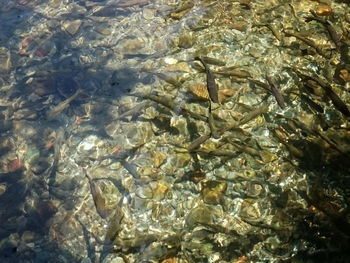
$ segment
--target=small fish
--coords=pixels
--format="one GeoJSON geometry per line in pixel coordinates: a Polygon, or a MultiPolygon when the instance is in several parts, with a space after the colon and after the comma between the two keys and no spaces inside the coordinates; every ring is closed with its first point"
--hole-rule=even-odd
{"type": "Polygon", "coordinates": [[[266,78],[270,86],[272,94],[273,94],[276,99],[277,102],[282,109],[284,109],[286,107],[284,99],[280,91],[277,87],[273,81],[270,77],[266,75],[266,78]]]}
{"type": "Polygon", "coordinates": [[[342,46],[341,37],[329,21],[323,18],[316,14],[316,12],[312,10],[310,10],[310,12],[313,16],[312,17],[308,17],[306,18],[306,22],[310,22],[308,21],[314,20],[322,24],[326,29],[327,30],[330,37],[338,49],[339,48],[342,46]]]}
{"type": "MultiPolygon", "coordinates": [[[[237,127],[243,125],[256,118],[262,114],[267,112],[268,108],[267,104],[266,103],[262,103],[264,104],[260,107],[252,111],[245,115],[244,116],[239,122],[238,125],[234,125],[234,127],[237,127]]],[[[228,128],[231,129],[231,127],[228,128]]]]}
{"type": "Polygon", "coordinates": [[[287,67],[286,69],[291,70],[296,73],[299,77],[303,79],[303,81],[311,80],[315,82],[324,90],[326,95],[332,102],[335,108],[344,114],[345,116],[350,117],[350,112],[347,106],[335,92],[334,92],[329,84],[317,77],[307,75],[303,73],[296,69],[287,67]]]}
{"type": "Polygon", "coordinates": [[[301,93],[300,95],[301,99],[302,100],[307,103],[310,107],[318,112],[323,113],[324,113],[324,111],[322,107],[307,96],[301,93]]]}
{"type": "Polygon", "coordinates": [[[133,116],[132,117],[137,114],[141,114],[139,113],[143,111],[142,110],[143,108],[147,108],[149,105],[150,104],[149,101],[143,101],[132,108],[128,110],[127,110],[119,115],[117,119],[120,119],[125,118],[129,116],[133,116]]]}
{"type": "Polygon", "coordinates": [[[69,106],[69,105],[82,91],[81,89],[77,89],[77,91],[70,97],[60,103],[51,110],[50,111],[47,115],[47,120],[51,120],[57,116],[59,114],[65,109],[69,106]]]}
{"type": "Polygon", "coordinates": [[[331,57],[323,51],[320,47],[315,44],[315,42],[310,39],[303,37],[300,33],[294,32],[288,32],[284,31],[285,35],[290,37],[291,36],[292,36],[300,40],[306,44],[307,45],[315,49],[317,53],[324,57],[329,59],[331,57]]]}
{"type": "Polygon", "coordinates": [[[54,185],[55,181],[55,178],[59,160],[60,156],[61,148],[64,142],[65,138],[64,130],[61,126],[57,132],[56,135],[54,147],[54,158],[53,163],[49,171],[49,186],[50,186],[54,185]]]}
{"type": "Polygon", "coordinates": [[[173,76],[168,75],[163,73],[157,72],[153,72],[153,74],[157,76],[157,77],[174,86],[175,87],[179,87],[181,86],[181,82],[177,80],[177,78],[173,76]]]}
{"type": "Polygon", "coordinates": [[[251,77],[250,73],[248,71],[237,69],[231,69],[233,70],[225,71],[215,71],[212,73],[225,76],[233,76],[242,78],[246,78],[251,77]]]}
{"type": "Polygon", "coordinates": [[[203,135],[199,137],[193,141],[192,141],[188,147],[188,151],[191,152],[195,150],[199,147],[200,147],[200,145],[210,138],[210,134],[207,134],[203,135]]]}
{"type": "Polygon", "coordinates": [[[124,160],[122,161],[121,162],[121,163],[126,170],[136,179],[140,179],[140,176],[137,170],[137,167],[135,165],[128,162],[124,160]]]}
{"type": "Polygon", "coordinates": [[[106,207],[105,199],[102,196],[101,190],[98,186],[90,177],[84,169],[84,174],[88,180],[89,181],[90,189],[95,205],[97,211],[100,216],[105,219],[106,218],[109,216],[110,212],[106,207]]]}
{"type": "Polygon", "coordinates": [[[276,38],[277,40],[282,41],[283,41],[283,37],[282,36],[275,26],[272,24],[268,23],[264,23],[260,24],[258,23],[254,25],[257,26],[264,26],[268,28],[276,38]]]}
{"type": "Polygon", "coordinates": [[[148,2],[148,0],[122,0],[124,1],[120,1],[114,6],[121,8],[125,8],[132,7],[136,5],[141,6],[146,5],[148,2]]]}
{"type": "Polygon", "coordinates": [[[203,59],[205,63],[213,65],[221,66],[225,66],[226,64],[227,63],[218,59],[206,56],[202,56],[201,58],[203,59]]]}
{"type": "Polygon", "coordinates": [[[215,79],[204,60],[199,57],[196,57],[193,59],[198,60],[202,63],[205,68],[207,77],[207,87],[210,98],[213,102],[218,103],[219,103],[218,96],[218,87],[215,81],[215,79]]]}

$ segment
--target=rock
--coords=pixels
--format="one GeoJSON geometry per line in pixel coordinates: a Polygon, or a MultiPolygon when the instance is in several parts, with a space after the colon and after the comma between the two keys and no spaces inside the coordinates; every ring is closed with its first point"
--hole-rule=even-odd
{"type": "Polygon", "coordinates": [[[145,8],[143,10],[143,14],[142,14],[144,19],[148,20],[152,20],[154,17],[154,11],[153,9],[145,8]]]}
{"type": "Polygon", "coordinates": [[[75,35],[79,29],[82,23],[83,22],[79,19],[75,20],[68,20],[63,23],[63,27],[65,31],[66,31],[71,35],[75,35]]]}
{"type": "Polygon", "coordinates": [[[204,202],[208,204],[221,204],[223,200],[223,197],[226,191],[227,187],[227,183],[214,180],[209,180],[211,181],[206,181],[202,182],[202,184],[203,188],[201,192],[204,202]]]}
{"type": "Polygon", "coordinates": [[[153,193],[153,199],[156,200],[160,200],[164,199],[166,193],[169,189],[170,187],[166,184],[164,182],[160,182],[154,183],[150,183],[150,188],[152,189],[153,193]]]}
{"type": "Polygon", "coordinates": [[[112,32],[111,31],[108,27],[107,29],[107,26],[103,25],[98,26],[96,27],[96,31],[105,36],[107,36],[111,35],[112,32]]]}
{"type": "Polygon", "coordinates": [[[192,228],[198,223],[211,224],[213,221],[211,213],[211,210],[205,205],[201,205],[197,207],[192,209],[188,215],[186,219],[186,223],[188,226],[188,227],[192,228]]]}
{"type": "Polygon", "coordinates": [[[205,85],[201,84],[195,84],[191,86],[190,86],[189,90],[196,98],[207,101],[208,99],[209,101],[209,94],[207,89],[205,85]]]}
{"type": "Polygon", "coordinates": [[[195,40],[192,34],[184,34],[180,36],[179,35],[178,42],[178,47],[183,48],[188,48],[192,47],[195,42],[195,40]]]}
{"type": "Polygon", "coordinates": [[[11,62],[11,58],[10,51],[4,47],[0,47],[0,72],[6,72],[10,70],[12,64],[11,62]]]}
{"type": "Polygon", "coordinates": [[[0,196],[4,194],[6,192],[7,186],[6,184],[0,184],[0,196]]]}
{"type": "Polygon", "coordinates": [[[140,39],[137,38],[133,39],[127,39],[121,42],[121,46],[123,51],[127,54],[139,54],[141,49],[143,48],[145,44],[143,43],[145,42],[140,39]]]}
{"type": "Polygon", "coordinates": [[[154,167],[157,168],[161,166],[164,162],[166,159],[166,154],[162,152],[156,152],[155,156],[154,157],[154,167]]]}
{"type": "Polygon", "coordinates": [[[331,16],[333,13],[333,8],[332,10],[331,6],[321,6],[323,7],[318,7],[316,10],[316,14],[322,16],[331,16]]]}
{"type": "Polygon", "coordinates": [[[186,153],[177,153],[176,156],[175,161],[176,159],[175,166],[175,167],[179,168],[187,166],[189,162],[190,162],[192,158],[190,154],[186,153]]]}
{"type": "Polygon", "coordinates": [[[8,165],[8,171],[10,172],[14,172],[19,170],[22,169],[22,168],[24,165],[22,161],[18,159],[13,159],[15,160],[10,161],[8,165]]]}
{"type": "Polygon", "coordinates": [[[167,66],[169,67],[166,67],[165,71],[170,72],[175,72],[180,71],[190,73],[191,71],[191,70],[186,62],[181,62],[179,63],[174,64],[167,66]]]}
{"type": "Polygon", "coordinates": [[[51,0],[50,3],[51,6],[53,7],[57,7],[61,5],[62,1],[63,0],[51,0]]]}

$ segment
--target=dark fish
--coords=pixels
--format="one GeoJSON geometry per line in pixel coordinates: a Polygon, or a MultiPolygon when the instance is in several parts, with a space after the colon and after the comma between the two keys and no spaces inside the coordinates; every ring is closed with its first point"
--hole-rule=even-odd
{"type": "Polygon", "coordinates": [[[310,107],[318,112],[323,113],[324,113],[324,111],[322,107],[307,96],[301,93],[300,96],[303,101],[307,103],[310,107]]]}
{"type": "Polygon", "coordinates": [[[55,181],[56,173],[60,156],[61,148],[64,142],[65,138],[64,130],[61,126],[61,128],[59,128],[56,134],[56,136],[54,146],[54,159],[49,171],[49,186],[50,186],[54,185],[55,181]]]}
{"type": "Polygon", "coordinates": [[[106,218],[109,216],[110,212],[106,207],[105,199],[102,197],[102,193],[100,188],[98,186],[90,177],[84,169],[84,173],[89,182],[90,186],[90,190],[95,204],[96,209],[98,213],[102,218],[106,218]]]}
{"type": "Polygon", "coordinates": [[[131,7],[136,5],[141,6],[146,5],[148,2],[148,0],[122,0],[124,1],[120,1],[114,6],[121,8],[126,8],[131,7]]]}
{"type": "Polygon", "coordinates": [[[307,38],[302,36],[300,33],[294,32],[288,32],[284,31],[284,32],[286,35],[287,36],[292,36],[300,40],[306,44],[307,45],[315,49],[317,53],[326,58],[330,58],[330,55],[326,54],[319,46],[317,46],[315,42],[310,39],[307,38]]]}
{"type": "Polygon", "coordinates": [[[217,128],[215,127],[214,120],[213,116],[211,112],[211,106],[210,109],[208,119],[208,123],[210,128],[211,134],[211,136],[215,137],[213,138],[218,138],[220,137],[217,131],[217,128]]]}
{"type": "Polygon", "coordinates": [[[237,69],[231,69],[233,70],[225,71],[216,71],[212,73],[225,76],[233,76],[242,78],[246,78],[251,77],[250,73],[248,71],[237,69]]]}
{"type": "Polygon", "coordinates": [[[176,79],[176,78],[166,74],[159,72],[155,72],[147,71],[148,73],[156,75],[157,77],[166,82],[174,86],[175,87],[179,87],[181,86],[181,82],[176,79]]]}
{"type": "Polygon", "coordinates": [[[124,168],[136,179],[140,179],[140,175],[138,174],[137,167],[134,165],[124,160],[121,162],[124,168]]]}
{"type": "Polygon", "coordinates": [[[330,98],[335,108],[337,109],[345,115],[345,116],[350,117],[350,112],[347,106],[346,105],[340,98],[331,88],[332,87],[327,87],[326,91],[326,95],[330,98]]]}
{"type": "Polygon", "coordinates": [[[263,23],[261,24],[258,23],[254,25],[257,26],[264,26],[268,28],[276,38],[277,39],[280,41],[284,40],[283,39],[282,35],[281,34],[273,24],[267,23],[263,23]]]}
{"type": "Polygon", "coordinates": [[[51,120],[59,114],[65,109],[69,106],[69,105],[82,91],[81,89],[77,89],[77,91],[70,97],[60,103],[51,110],[50,111],[47,115],[47,120],[51,120]]]}
{"type": "Polygon", "coordinates": [[[208,139],[210,138],[210,134],[206,134],[199,137],[193,141],[192,141],[188,147],[188,151],[191,152],[198,148],[203,143],[208,139]]]}
{"type": "MultiPolygon", "coordinates": [[[[235,127],[243,125],[248,122],[256,118],[262,114],[266,112],[267,112],[268,108],[267,104],[265,102],[262,106],[252,111],[245,115],[244,116],[239,122],[238,125],[234,125],[233,127],[235,127]]],[[[231,127],[227,128],[230,129],[231,129],[231,127]]]]}
{"type": "Polygon", "coordinates": [[[324,90],[326,95],[330,98],[335,108],[344,114],[345,116],[350,117],[350,112],[347,106],[333,90],[329,84],[317,77],[307,75],[294,68],[285,68],[291,70],[294,72],[301,78],[305,81],[309,80],[313,80],[315,82],[324,90]]]}
{"type": "Polygon", "coordinates": [[[208,67],[204,60],[199,57],[196,57],[193,59],[198,60],[203,64],[204,68],[205,67],[207,79],[207,87],[210,98],[213,102],[218,103],[219,103],[218,96],[218,87],[215,81],[215,79],[208,67]]]}
{"type": "Polygon", "coordinates": [[[227,63],[223,61],[218,59],[206,56],[202,56],[201,58],[203,59],[205,63],[219,66],[225,66],[226,64],[227,63]]]}
{"type": "Polygon", "coordinates": [[[314,16],[310,17],[308,17],[306,18],[306,22],[308,22],[312,20],[314,20],[322,24],[326,29],[327,30],[330,37],[336,46],[338,48],[342,46],[341,40],[341,36],[340,36],[332,25],[328,20],[322,18],[318,15],[317,15],[315,11],[311,10],[310,9],[310,13],[314,16]]]}
{"type": "Polygon", "coordinates": [[[266,75],[266,78],[270,86],[272,94],[273,94],[276,99],[277,102],[282,109],[284,109],[286,107],[284,99],[280,91],[276,86],[272,79],[266,75]]]}

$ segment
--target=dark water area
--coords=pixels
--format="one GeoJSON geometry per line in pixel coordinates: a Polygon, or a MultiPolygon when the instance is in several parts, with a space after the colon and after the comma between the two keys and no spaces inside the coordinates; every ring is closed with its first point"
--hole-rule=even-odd
{"type": "Polygon", "coordinates": [[[350,131],[349,124],[350,110],[350,10],[349,1],[324,1],[239,0],[235,1],[91,0],[2,0],[0,9],[0,262],[160,262],[164,263],[195,262],[349,262],[350,215],[349,211],[350,191],[350,131]]]}

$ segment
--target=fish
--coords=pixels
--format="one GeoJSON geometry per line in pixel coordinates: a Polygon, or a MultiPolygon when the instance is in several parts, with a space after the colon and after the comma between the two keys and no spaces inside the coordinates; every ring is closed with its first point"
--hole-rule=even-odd
{"type": "Polygon", "coordinates": [[[141,114],[139,113],[143,111],[142,110],[143,108],[147,108],[149,106],[150,102],[148,101],[143,101],[132,108],[128,110],[127,110],[119,115],[117,119],[114,120],[116,120],[128,117],[128,116],[132,116],[132,117],[137,114],[141,114]]]}
{"type": "Polygon", "coordinates": [[[189,152],[193,152],[195,150],[199,147],[200,147],[200,145],[210,138],[211,134],[207,134],[203,135],[199,137],[190,143],[190,144],[187,149],[189,152]]]}
{"type": "Polygon", "coordinates": [[[125,8],[132,7],[136,5],[141,6],[148,4],[149,1],[147,0],[125,0],[118,2],[115,6],[119,8],[125,8]]]}
{"type": "Polygon", "coordinates": [[[308,17],[305,19],[307,23],[308,22],[314,20],[322,24],[326,29],[332,41],[333,41],[337,48],[339,48],[343,45],[341,41],[341,37],[337,32],[330,22],[327,20],[322,18],[318,15],[316,13],[314,10],[310,10],[310,12],[313,16],[312,17],[308,17]]]}
{"type": "Polygon", "coordinates": [[[213,115],[211,112],[211,106],[209,110],[208,122],[210,129],[211,136],[215,137],[213,138],[218,138],[220,137],[217,131],[217,128],[215,127],[213,115]]]}
{"type": "Polygon", "coordinates": [[[300,33],[287,31],[284,31],[285,35],[290,37],[291,36],[292,36],[298,39],[303,42],[307,45],[315,49],[317,53],[324,57],[328,59],[330,58],[330,55],[325,53],[323,49],[322,49],[318,46],[317,46],[315,42],[310,39],[303,37],[300,33]]]}
{"type": "Polygon", "coordinates": [[[140,179],[140,176],[137,170],[137,167],[135,165],[128,162],[124,160],[122,160],[121,163],[126,170],[136,179],[140,179]]]}
{"type": "Polygon", "coordinates": [[[218,87],[215,81],[215,79],[209,68],[203,59],[199,57],[195,57],[194,59],[197,60],[199,60],[203,65],[205,69],[207,78],[207,87],[210,99],[215,103],[219,103],[218,96],[218,87]]]}
{"type": "Polygon", "coordinates": [[[248,71],[237,69],[231,69],[233,70],[223,71],[216,71],[212,72],[212,73],[225,76],[233,76],[243,78],[247,78],[251,77],[250,73],[248,71]]]}
{"type": "Polygon", "coordinates": [[[301,93],[300,94],[301,100],[302,100],[307,103],[310,107],[320,113],[324,113],[324,111],[322,107],[307,96],[301,93]]]}
{"type": "Polygon", "coordinates": [[[99,187],[91,178],[87,173],[85,169],[83,170],[85,176],[88,180],[90,187],[91,194],[93,198],[96,209],[96,210],[101,217],[105,219],[106,218],[110,215],[110,211],[106,206],[106,202],[102,195],[101,189],[99,187]]]}
{"type": "Polygon", "coordinates": [[[50,167],[49,174],[49,186],[50,186],[54,185],[55,181],[55,178],[59,160],[61,152],[61,148],[64,142],[65,138],[65,133],[63,128],[61,127],[57,130],[54,146],[54,158],[52,166],[50,167]]]}
{"type": "Polygon", "coordinates": [[[203,59],[205,63],[219,66],[225,66],[226,64],[227,63],[223,61],[218,59],[206,56],[202,56],[201,58],[203,59]]]}
{"type": "Polygon", "coordinates": [[[278,88],[275,84],[273,80],[267,75],[266,74],[266,78],[270,86],[271,92],[274,96],[275,97],[277,102],[282,109],[284,109],[286,107],[285,102],[280,90],[278,88]]]}
{"type": "Polygon", "coordinates": [[[286,69],[291,70],[296,73],[299,77],[303,79],[303,81],[311,80],[315,82],[324,90],[326,95],[332,102],[335,108],[341,112],[347,117],[350,117],[350,112],[347,106],[335,92],[334,92],[329,84],[317,77],[311,76],[308,75],[303,73],[296,69],[292,68],[286,67],[286,69]]]}
{"type": "Polygon", "coordinates": [[[175,87],[179,87],[181,86],[181,82],[176,79],[176,78],[166,74],[159,72],[154,72],[148,71],[148,73],[156,75],[157,77],[166,82],[174,86],[175,87]]]}
{"type": "Polygon", "coordinates": [[[49,112],[46,117],[46,119],[50,121],[51,120],[61,113],[64,109],[66,109],[69,105],[82,91],[81,89],[77,89],[75,93],[71,96],[65,100],[61,102],[51,110],[49,112]]]}
{"type": "Polygon", "coordinates": [[[260,24],[258,23],[254,25],[257,26],[264,26],[268,28],[276,38],[277,40],[282,41],[283,41],[283,37],[274,25],[269,23],[260,23],[262,24],[260,24]]]}
{"type": "Polygon", "coordinates": [[[232,127],[230,127],[227,129],[226,130],[243,125],[256,118],[262,114],[267,112],[268,108],[268,105],[266,103],[262,103],[264,104],[260,107],[252,111],[245,115],[244,116],[239,122],[237,126],[237,124],[232,127]]]}

